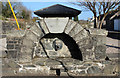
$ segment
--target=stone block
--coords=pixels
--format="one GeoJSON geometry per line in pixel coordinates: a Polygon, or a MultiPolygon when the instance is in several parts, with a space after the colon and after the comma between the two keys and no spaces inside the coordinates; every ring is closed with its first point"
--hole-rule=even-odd
{"type": "Polygon", "coordinates": [[[43,33],[48,34],[49,32],[49,31],[44,20],[45,19],[40,19],[39,23],[40,21],[39,25],[40,23],[40,28],[41,28],[43,33]]]}
{"type": "Polygon", "coordinates": [[[88,68],[87,73],[90,74],[101,74],[102,72],[102,71],[99,67],[95,66],[92,66],[88,68]]]}
{"type": "Polygon", "coordinates": [[[6,64],[11,68],[20,68],[20,67],[15,61],[9,60],[10,61],[6,64]]]}
{"type": "Polygon", "coordinates": [[[18,54],[16,50],[8,50],[10,51],[6,51],[8,52],[7,57],[10,58],[16,58],[17,60],[17,54],[18,54]]]}
{"type": "Polygon", "coordinates": [[[115,71],[114,70],[115,66],[113,65],[106,65],[106,66],[103,71],[103,73],[108,74],[114,74],[115,71]]]}
{"type": "Polygon", "coordinates": [[[8,56],[7,55],[6,51],[0,51],[0,58],[4,58],[8,56]],[[2,54],[1,55],[1,53],[2,53],[2,54]]]}
{"type": "Polygon", "coordinates": [[[69,33],[70,36],[72,37],[79,33],[82,29],[83,30],[82,26],[79,24],[77,24],[69,33]]]}
{"type": "Polygon", "coordinates": [[[38,42],[38,38],[37,35],[30,31],[27,31],[26,34],[25,38],[26,37],[28,39],[33,41],[34,42],[38,42]]]}
{"type": "Polygon", "coordinates": [[[16,46],[15,44],[15,49],[21,49],[21,47],[18,43],[16,46]]]}
{"type": "Polygon", "coordinates": [[[25,56],[25,54],[21,54],[19,61],[20,62],[24,63],[27,62],[31,62],[32,60],[32,56],[30,54],[26,54],[25,56]]]}
{"type": "Polygon", "coordinates": [[[25,31],[23,30],[16,30],[12,31],[12,32],[7,34],[7,37],[23,37],[25,35],[25,31]]]}
{"type": "Polygon", "coordinates": [[[51,76],[55,75],[56,77],[56,70],[50,70],[50,75],[53,75],[51,76]]]}
{"type": "Polygon", "coordinates": [[[46,61],[46,65],[50,66],[49,65],[55,66],[53,65],[61,65],[61,63],[60,62],[55,60],[47,59],[46,61]]]}
{"type": "Polygon", "coordinates": [[[79,47],[79,48],[84,47],[89,44],[89,40],[90,42],[89,38],[84,38],[86,39],[82,39],[78,42],[77,43],[79,47]]]}
{"type": "Polygon", "coordinates": [[[65,29],[65,33],[68,34],[74,26],[76,26],[77,23],[75,21],[71,20],[70,19],[65,29]]]}
{"type": "Polygon", "coordinates": [[[73,38],[76,42],[77,43],[85,39],[86,38],[88,38],[88,34],[86,30],[82,30],[82,31],[75,35],[74,36],[73,38]]]}
{"type": "Polygon", "coordinates": [[[98,59],[105,59],[106,53],[106,46],[104,45],[98,45],[100,46],[96,46],[95,49],[95,58],[98,59]]]}
{"type": "Polygon", "coordinates": [[[29,48],[33,48],[34,44],[33,42],[25,37],[24,37],[22,45],[23,45],[24,48],[24,46],[29,48]]]}
{"type": "Polygon", "coordinates": [[[12,43],[17,43],[17,41],[13,41],[15,40],[11,41],[8,41],[6,42],[11,44],[12,43]]]}
{"type": "Polygon", "coordinates": [[[52,33],[63,33],[66,25],[67,25],[69,18],[67,17],[57,17],[53,18],[45,18],[44,20],[51,34],[52,33]]]}
{"type": "Polygon", "coordinates": [[[43,43],[44,46],[46,50],[54,50],[54,47],[53,49],[52,44],[48,43],[43,43]]]}
{"type": "Polygon", "coordinates": [[[14,44],[7,44],[7,49],[14,49],[14,44]]]}
{"type": "Polygon", "coordinates": [[[94,45],[102,45],[106,44],[106,36],[96,35],[97,36],[93,36],[92,38],[94,45]]]}
{"type": "Polygon", "coordinates": [[[55,51],[49,51],[49,56],[57,56],[59,54],[55,51]]]}
{"type": "Polygon", "coordinates": [[[40,56],[46,56],[46,53],[44,52],[39,53],[42,55],[40,56]]]}
{"type": "Polygon", "coordinates": [[[21,47],[21,52],[24,53],[28,53],[32,54],[33,49],[28,47],[21,47]]]}
{"type": "Polygon", "coordinates": [[[100,29],[92,28],[90,29],[89,30],[90,34],[93,35],[98,35],[107,36],[108,35],[108,31],[107,31],[103,29],[100,29]]]}
{"type": "Polygon", "coordinates": [[[40,37],[44,36],[43,35],[43,33],[39,26],[35,24],[36,25],[31,26],[30,30],[35,34],[40,37]],[[42,35],[41,36],[41,34],[42,34],[42,35]]]}

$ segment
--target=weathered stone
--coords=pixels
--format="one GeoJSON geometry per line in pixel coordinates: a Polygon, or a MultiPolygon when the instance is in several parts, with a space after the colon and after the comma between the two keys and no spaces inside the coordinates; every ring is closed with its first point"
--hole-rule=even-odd
{"type": "Polygon", "coordinates": [[[50,56],[54,56],[58,55],[58,53],[54,51],[50,51],[49,54],[50,56]]]}
{"type": "Polygon", "coordinates": [[[56,70],[50,70],[50,75],[56,75],[56,70]]]}
{"type": "Polygon", "coordinates": [[[20,66],[15,62],[11,60],[8,60],[10,61],[6,64],[8,64],[10,68],[20,68],[20,66]]]}
{"type": "Polygon", "coordinates": [[[95,58],[98,59],[105,59],[106,53],[105,54],[106,48],[106,46],[102,45],[98,45],[100,46],[96,46],[95,49],[95,58]]]}
{"type": "Polygon", "coordinates": [[[43,61],[39,61],[41,62],[36,62],[36,65],[44,66],[45,64],[45,62],[43,61]]]}
{"type": "Polygon", "coordinates": [[[67,72],[61,72],[60,76],[68,76],[67,72]]]}
{"type": "Polygon", "coordinates": [[[78,73],[80,74],[86,74],[84,70],[83,70],[78,73]]]}
{"type": "Polygon", "coordinates": [[[32,54],[33,49],[28,47],[22,47],[21,50],[22,53],[28,53],[32,54]]]}
{"type": "Polygon", "coordinates": [[[107,53],[106,56],[108,56],[109,59],[119,58],[120,53],[107,53]]]}
{"type": "Polygon", "coordinates": [[[103,73],[108,74],[114,74],[115,70],[113,69],[117,66],[111,65],[106,65],[103,71],[103,73]]]}
{"type": "Polygon", "coordinates": [[[79,24],[77,24],[69,33],[70,36],[72,37],[77,34],[82,30],[83,30],[82,26],[79,24]]]}
{"type": "Polygon", "coordinates": [[[7,49],[14,49],[14,44],[7,44],[7,49]]]}
{"type": "Polygon", "coordinates": [[[33,65],[23,65],[23,67],[36,67],[33,65]]]}
{"type": "Polygon", "coordinates": [[[31,62],[32,61],[32,57],[31,56],[33,55],[28,54],[24,55],[26,54],[21,54],[19,61],[20,62],[24,63],[27,62],[31,62]]]}
{"type": "Polygon", "coordinates": [[[53,48],[51,44],[49,43],[45,43],[43,44],[46,50],[53,50],[53,48]]]}
{"type": "Polygon", "coordinates": [[[80,48],[83,47],[84,47],[89,44],[89,40],[90,42],[89,38],[84,39],[80,40],[81,41],[77,43],[80,48]]]}
{"type": "Polygon", "coordinates": [[[74,36],[73,38],[76,42],[77,43],[84,40],[84,39],[88,38],[88,34],[86,30],[82,30],[82,31],[75,35],[74,36]]]}
{"type": "Polygon", "coordinates": [[[102,29],[98,29],[93,28],[89,29],[90,34],[93,35],[100,35],[107,36],[108,32],[108,31],[102,29]]]}
{"type": "Polygon", "coordinates": [[[7,41],[7,43],[17,43],[17,41],[7,41]]]}
{"type": "Polygon", "coordinates": [[[16,58],[17,59],[18,58],[17,55],[18,54],[16,50],[9,50],[8,53],[7,57],[10,58],[16,58]]]}
{"type": "Polygon", "coordinates": [[[69,17],[68,19],[68,17],[64,18],[66,17],[62,18],[58,18],[57,17],[53,18],[45,18],[44,20],[48,28],[51,33],[62,33],[64,30],[66,25],[67,25],[69,17]]]}
{"type": "Polygon", "coordinates": [[[77,65],[82,65],[83,63],[83,61],[78,60],[74,60],[74,64],[77,65]]]}
{"type": "Polygon", "coordinates": [[[60,65],[62,64],[58,61],[53,60],[49,59],[47,60],[46,61],[46,65],[49,65],[47,66],[52,65],[60,65]]]}
{"type": "Polygon", "coordinates": [[[41,55],[44,56],[47,54],[45,52],[41,52],[41,55]]]}
{"type": "Polygon", "coordinates": [[[87,71],[88,74],[101,74],[102,72],[102,70],[96,66],[91,66],[93,67],[89,67],[87,71]]]}
{"type": "Polygon", "coordinates": [[[82,66],[87,66],[87,67],[92,65],[92,63],[86,63],[82,66]]]}
{"type": "Polygon", "coordinates": [[[49,31],[43,18],[41,19],[40,19],[39,23],[40,21],[39,25],[40,23],[40,28],[41,28],[43,33],[48,34],[49,32],[49,31]]]}
{"type": "Polygon", "coordinates": [[[69,22],[66,27],[65,29],[65,33],[68,34],[71,30],[77,23],[74,21],[73,20],[69,20],[69,22]]]}
{"type": "Polygon", "coordinates": [[[1,52],[0,57],[1,58],[2,57],[3,58],[7,57],[7,53],[6,52],[8,51],[0,51],[1,52]]]}
{"type": "Polygon", "coordinates": [[[35,34],[40,37],[41,36],[42,37],[41,33],[42,34],[43,34],[42,30],[40,28],[38,25],[39,24],[34,24],[36,25],[31,26],[30,30],[35,34]]]}
{"type": "Polygon", "coordinates": [[[26,38],[33,41],[34,42],[38,42],[38,38],[33,32],[29,31],[27,31],[26,34],[26,38]]]}
{"type": "Polygon", "coordinates": [[[23,37],[25,35],[25,31],[23,30],[19,31],[21,30],[12,30],[12,32],[7,34],[7,37],[23,37]]]}
{"type": "Polygon", "coordinates": [[[34,45],[34,43],[30,40],[25,37],[24,36],[23,43],[23,47],[26,46],[24,47],[32,48],[34,45]]]}
{"type": "Polygon", "coordinates": [[[92,38],[94,43],[96,43],[93,45],[102,45],[106,44],[106,36],[96,35],[98,36],[93,36],[92,38]]]}
{"type": "Polygon", "coordinates": [[[16,46],[15,44],[15,49],[20,49],[21,47],[21,46],[17,44],[16,46]]]}

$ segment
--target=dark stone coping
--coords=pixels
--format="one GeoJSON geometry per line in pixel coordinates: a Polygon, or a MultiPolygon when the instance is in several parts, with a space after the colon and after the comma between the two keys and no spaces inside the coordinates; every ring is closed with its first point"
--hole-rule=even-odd
{"type": "Polygon", "coordinates": [[[80,14],[82,12],[80,11],[75,9],[65,6],[58,4],[45,8],[35,11],[34,14],[35,14],[41,17],[74,17],[80,14]]]}

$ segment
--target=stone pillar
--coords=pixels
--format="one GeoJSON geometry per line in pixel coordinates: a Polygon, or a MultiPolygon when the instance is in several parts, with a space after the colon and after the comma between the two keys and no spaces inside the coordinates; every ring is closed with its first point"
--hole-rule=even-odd
{"type": "Polygon", "coordinates": [[[94,52],[95,58],[96,60],[105,59],[106,53],[106,37],[108,33],[108,31],[102,29],[98,29],[92,28],[93,29],[89,29],[90,35],[91,35],[94,47],[94,52]]]}

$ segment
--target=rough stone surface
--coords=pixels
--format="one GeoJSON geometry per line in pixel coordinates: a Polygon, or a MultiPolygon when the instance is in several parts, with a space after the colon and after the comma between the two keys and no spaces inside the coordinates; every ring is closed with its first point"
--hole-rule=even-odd
{"type": "Polygon", "coordinates": [[[44,34],[50,33],[49,32],[49,31],[44,20],[45,19],[40,19],[40,23],[39,24],[41,29],[44,34]]]}
{"type": "Polygon", "coordinates": [[[72,20],[69,20],[69,21],[65,29],[65,33],[68,34],[71,30],[77,23],[72,20]]]}
{"type": "Polygon", "coordinates": [[[88,68],[87,72],[89,73],[87,74],[98,74],[102,73],[101,69],[95,66],[91,66],[93,67],[88,68]]]}
{"type": "Polygon", "coordinates": [[[43,34],[42,29],[40,29],[39,25],[35,24],[36,25],[33,25],[30,29],[33,33],[40,37],[43,37],[44,33],[43,34]]]}
{"type": "Polygon", "coordinates": [[[25,37],[26,35],[26,38],[33,41],[33,42],[37,42],[38,41],[38,37],[36,36],[37,35],[29,31],[27,31],[25,37]]]}
{"type": "Polygon", "coordinates": [[[78,24],[68,33],[71,37],[72,37],[77,34],[82,30],[83,30],[82,26],[78,24]]]}
{"type": "Polygon", "coordinates": [[[88,37],[88,32],[85,30],[83,30],[77,34],[75,34],[73,38],[76,42],[77,43],[88,37]]]}
{"type": "Polygon", "coordinates": [[[108,31],[102,29],[98,29],[93,28],[89,29],[90,34],[95,35],[100,35],[107,36],[108,35],[108,31]]]}
{"type": "Polygon", "coordinates": [[[97,46],[95,48],[95,58],[98,59],[105,59],[105,58],[106,52],[105,54],[106,48],[105,47],[107,46],[101,45],[97,46]]]}
{"type": "Polygon", "coordinates": [[[83,29],[78,23],[68,19],[69,18],[44,18],[40,20],[40,27],[35,25],[31,26],[30,29],[26,29],[23,33],[19,33],[23,35],[15,37],[18,33],[16,33],[16,35],[11,36],[7,35],[7,57],[2,58],[4,59],[9,58],[9,60],[13,60],[15,62],[8,63],[6,59],[4,62],[5,64],[9,63],[10,65],[5,65],[3,66],[3,70],[5,70],[5,74],[6,73],[11,71],[11,74],[17,74],[15,75],[22,74],[28,75],[28,74],[32,75],[32,73],[38,75],[49,75],[47,76],[53,75],[57,75],[58,71],[60,71],[61,75],[66,75],[66,73],[68,73],[72,76],[91,75],[106,74],[104,73],[111,74],[119,74],[118,69],[116,63],[118,62],[116,61],[111,60],[107,61],[105,59],[106,54],[105,51],[106,51],[105,40],[107,33],[108,32],[104,30],[94,29],[83,29]],[[82,56],[79,56],[83,59],[82,60],[73,58],[73,55],[77,55],[78,54],[76,49],[73,48],[75,47],[78,49],[82,56]],[[56,34],[58,35],[63,32],[66,34],[64,35],[62,34],[62,38],[58,36],[56,36],[56,34]],[[6,72],[6,68],[16,68],[12,70],[12,71],[8,69],[6,72]],[[49,30],[53,34],[49,36],[47,36],[49,32],[49,30]],[[72,39],[68,39],[67,35],[72,39]],[[55,33],[55,37],[51,37],[54,35],[55,33]],[[68,41],[70,40],[74,42],[72,42],[68,41]],[[110,68],[111,67],[110,71],[108,68],[110,68]],[[64,37],[65,40],[63,40],[64,37]]]}

